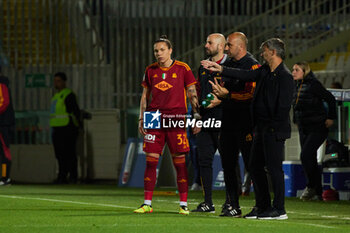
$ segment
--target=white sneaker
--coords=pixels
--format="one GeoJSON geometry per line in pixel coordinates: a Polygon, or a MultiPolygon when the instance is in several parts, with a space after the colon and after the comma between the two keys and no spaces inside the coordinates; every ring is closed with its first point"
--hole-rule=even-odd
{"type": "Polygon", "coordinates": [[[2,179],[0,182],[0,186],[10,185],[11,183],[11,179],[9,178],[5,179],[2,179]]]}
{"type": "Polygon", "coordinates": [[[202,190],[202,187],[197,183],[193,183],[193,184],[190,189],[192,191],[197,191],[202,190]]]}

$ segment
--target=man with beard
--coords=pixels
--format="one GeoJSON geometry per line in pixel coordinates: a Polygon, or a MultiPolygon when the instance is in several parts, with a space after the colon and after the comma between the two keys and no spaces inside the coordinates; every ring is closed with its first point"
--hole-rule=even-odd
{"type": "MultiPolygon", "coordinates": [[[[204,202],[200,203],[192,212],[198,212],[215,213],[215,208],[212,202],[212,181],[213,171],[212,167],[214,154],[219,147],[219,133],[220,129],[216,128],[194,128],[193,132],[196,134],[196,139],[197,143],[199,164],[200,176],[203,188],[204,196],[204,202]]],[[[227,55],[224,54],[225,44],[226,43],[225,38],[222,34],[214,33],[208,36],[205,46],[206,52],[209,57],[208,60],[224,66],[230,66],[230,62],[227,55]]],[[[213,81],[216,80],[221,80],[221,75],[217,72],[212,72],[200,66],[198,72],[197,91],[199,98],[199,103],[206,99],[208,94],[212,93],[212,88],[209,80],[213,81]]],[[[222,116],[222,108],[220,102],[215,96],[208,107],[201,106],[200,110],[201,120],[204,121],[210,118],[215,118],[216,120],[220,120],[222,116]]]]}

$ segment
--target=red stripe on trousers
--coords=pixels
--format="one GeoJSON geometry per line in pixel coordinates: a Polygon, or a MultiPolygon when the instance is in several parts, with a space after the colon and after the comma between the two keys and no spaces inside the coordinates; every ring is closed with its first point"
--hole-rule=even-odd
{"type": "Polygon", "coordinates": [[[0,139],[2,146],[2,148],[4,152],[6,158],[11,161],[11,155],[10,150],[6,145],[3,138],[3,136],[0,132],[0,139]]]}

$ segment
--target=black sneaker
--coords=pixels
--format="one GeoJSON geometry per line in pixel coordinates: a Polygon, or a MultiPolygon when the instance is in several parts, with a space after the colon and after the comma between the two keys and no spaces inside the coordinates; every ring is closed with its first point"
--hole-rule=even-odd
{"type": "Polygon", "coordinates": [[[226,212],[227,211],[229,211],[233,209],[233,207],[228,203],[224,203],[222,206],[222,211],[221,212],[222,214],[226,212]]]}
{"type": "Polygon", "coordinates": [[[215,213],[215,208],[213,204],[211,204],[211,205],[204,202],[203,202],[199,204],[196,209],[195,209],[190,212],[195,212],[210,213],[215,213]]]}
{"type": "Polygon", "coordinates": [[[259,207],[253,207],[251,211],[247,214],[243,216],[243,218],[250,219],[257,219],[257,217],[260,212],[258,208],[259,207]]]}
{"type": "Polygon", "coordinates": [[[228,210],[224,210],[226,211],[219,216],[223,217],[233,217],[238,218],[242,217],[242,213],[240,208],[236,208],[234,209],[228,210]]]}
{"type": "Polygon", "coordinates": [[[11,184],[11,179],[9,178],[4,178],[0,180],[0,186],[12,185],[11,184]]]}
{"type": "Polygon", "coordinates": [[[265,211],[259,214],[258,214],[257,218],[259,219],[266,220],[273,220],[271,219],[278,220],[283,220],[288,219],[288,217],[285,211],[286,210],[278,210],[274,208],[270,208],[265,211]]]}

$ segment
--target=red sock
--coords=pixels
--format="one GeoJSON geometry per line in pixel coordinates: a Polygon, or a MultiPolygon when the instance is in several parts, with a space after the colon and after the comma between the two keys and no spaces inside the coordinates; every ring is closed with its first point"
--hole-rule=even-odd
{"type": "Polygon", "coordinates": [[[185,157],[183,156],[179,157],[173,157],[173,163],[176,169],[177,173],[177,182],[180,199],[180,202],[187,202],[188,186],[188,177],[187,170],[185,162],[185,157]]]}
{"type": "Polygon", "coordinates": [[[144,175],[144,196],[145,200],[147,200],[151,201],[153,196],[153,191],[155,186],[156,180],[156,169],[158,164],[159,158],[152,157],[150,156],[146,156],[146,167],[144,175]]]}

